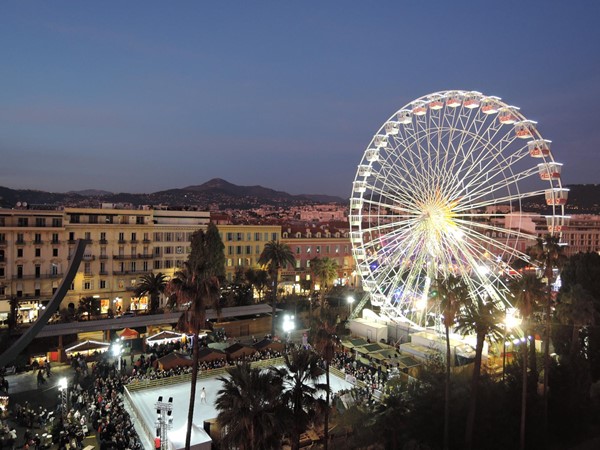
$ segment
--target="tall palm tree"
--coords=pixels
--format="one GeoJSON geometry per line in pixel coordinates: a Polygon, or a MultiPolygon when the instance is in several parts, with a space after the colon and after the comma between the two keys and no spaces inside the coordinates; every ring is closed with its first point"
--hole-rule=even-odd
{"type": "Polygon", "coordinates": [[[443,278],[437,281],[437,290],[440,303],[440,309],[443,316],[443,321],[445,329],[446,345],[446,368],[444,418],[444,450],[449,449],[449,432],[450,410],[450,370],[452,363],[451,356],[450,330],[454,325],[455,318],[463,303],[467,302],[468,294],[468,288],[463,278],[450,274],[443,278]]]}
{"type": "Polygon", "coordinates": [[[489,299],[484,302],[479,296],[475,301],[464,306],[459,315],[456,330],[463,335],[470,334],[476,334],[476,349],[473,373],[471,383],[471,395],[465,435],[465,449],[470,450],[473,446],[473,439],[477,402],[477,396],[481,369],[483,349],[486,337],[497,339],[501,337],[503,333],[501,325],[503,314],[497,307],[493,300],[489,299]]]}
{"type": "Polygon", "coordinates": [[[317,381],[324,372],[320,365],[320,356],[312,350],[301,349],[291,351],[284,354],[285,368],[272,368],[283,380],[284,391],[282,395],[282,402],[291,409],[294,418],[290,432],[292,450],[300,449],[300,434],[305,431],[313,416],[318,403],[317,395],[327,391],[327,385],[317,381]]]}
{"type": "Polygon", "coordinates": [[[334,281],[339,277],[338,270],[339,267],[337,261],[328,257],[319,258],[318,256],[310,260],[310,266],[314,279],[318,280],[320,284],[320,292],[319,290],[320,303],[323,307],[325,304],[325,296],[333,286],[334,281]]]}
{"type": "Polygon", "coordinates": [[[217,379],[222,382],[222,388],[217,392],[216,408],[218,412],[217,420],[221,428],[226,431],[223,435],[222,444],[224,448],[237,448],[241,450],[263,449],[267,450],[281,448],[281,442],[286,426],[286,413],[281,401],[281,396],[283,388],[283,380],[277,373],[259,368],[252,368],[248,362],[243,362],[227,370],[228,376],[217,379]]]}
{"type": "Polygon", "coordinates": [[[594,307],[594,297],[578,283],[566,292],[561,294],[559,303],[557,306],[557,316],[562,323],[572,325],[572,334],[570,352],[571,357],[579,356],[581,344],[580,332],[584,328],[591,325],[595,325],[597,314],[594,307]]]}
{"type": "MultiPolygon", "coordinates": [[[[519,310],[522,321],[522,326],[525,337],[523,345],[523,363],[521,411],[520,434],[520,449],[525,450],[525,444],[526,420],[528,381],[528,348],[532,314],[536,310],[540,300],[544,298],[545,290],[544,286],[540,279],[534,274],[525,274],[521,278],[516,280],[510,287],[512,294],[515,299],[515,306],[519,310]]],[[[533,343],[531,351],[535,352],[535,346],[533,343]]]]}
{"type": "Polygon", "coordinates": [[[150,297],[149,313],[152,314],[158,311],[160,295],[164,294],[167,283],[167,276],[161,272],[157,273],[148,273],[143,275],[140,281],[136,286],[135,291],[135,296],[140,297],[146,295],[150,297]]]}
{"type": "Polygon", "coordinates": [[[544,304],[544,365],[543,388],[543,402],[545,435],[548,436],[548,400],[547,396],[550,365],[550,341],[552,317],[551,318],[552,292],[551,286],[554,280],[554,269],[564,266],[565,257],[562,252],[562,248],[559,237],[548,234],[543,238],[538,238],[535,245],[528,249],[529,255],[540,263],[546,282],[546,292],[544,304]]]}
{"type": "Polygon", "coordinates": [[[167,294],[175,297],[178,303],[188,305],[188,310],[185,315],[185,322],[188,332],[194,333],[193,344],[193,361],[185,449],[189,450],[190,447],[199,359],[199,332],[206,320],[206,313],[205,308],[207,304],[218,304],[220,296],[220,283],[224,276],[224,247],[217,228],[213,223],[209,223],[207,231],[199,230],[191,235],[191,252],[184,266],[184,270],[176,272],[174,278],[169,282],[166,290],[167,294]]]}
{"type": "Polygon", "coordinates": [[[319,322],[315,345],[317,351],[323,360],[325,368],[327,390],[326,391],[326,400],[324,420],[324,449],[327,450],[329,441],[329,424],[330,402],[330,364],[335,355],[335,348],[339,340],[337,335],[335,322],[327,318],[319,322]]]}
{"type": "Polygon", "coordinates": [[[249,268],[245,273],[245,278],[252,288],[258,292],[259,302],[262,302],[264,292],[268,285],[268,272],[261,269],[257,269],[249,268]]]}
{"type": "Polygon", "coordinates": [[[259,258],[258,263],[262,266],[266,266],[271,280],[272,292],[272,310],[271,331],[271,335],[275,335],[275,320],[277,300],[277,293],[279,274],[282,268],[289,264],[293,267],[295,266],[295,257],[290,248],[287,244],[281,243],[274,240],[266,244],[259,258]]]}

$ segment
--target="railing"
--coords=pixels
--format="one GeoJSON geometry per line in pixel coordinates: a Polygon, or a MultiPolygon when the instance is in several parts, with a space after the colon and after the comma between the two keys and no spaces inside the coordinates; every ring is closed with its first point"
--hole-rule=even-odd
{"type": "MultiPolygon", "coordinates": [[[[171,385],[191,381],[191,373],[187,373],[158,379],[133,381],[126,386],[129,391],[135,391],[171,385]]],[[[225,375],[228,368],[233,367],[234,366],[229,365],[219,368],[199,371],[198,378],[201,379],[212,378],[225,375]]],[[[254,361],[251,362],[251,367],[256,368],[261,368],[275,366],[283,364],[283,357],[254,361]]],[[[343,373],[340,377],[344,378],[343,373]]]]}

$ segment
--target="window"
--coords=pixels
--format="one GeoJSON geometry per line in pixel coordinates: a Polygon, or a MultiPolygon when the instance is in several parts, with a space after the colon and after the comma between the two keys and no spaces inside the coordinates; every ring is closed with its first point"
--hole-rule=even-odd
{"type": "Polygon", "coordinates": [[[171,232],[167,232],[163,234],[165,234],[165,241],[167,242],[171,242],[173,239],[173,234],[171,232]]]}
{"type": "Polygon", "coordinates": [[[98,222],[98,216],[96,215],[90,215],[89,218],[89,223],[92,224],[97,224],[98,222]]]}
{"type": "Polygon", "coordinates": [[[40,278],[41,274],[41,266],[38,264],[36,264],[35,267],[35,278],[40,278]]]}
{"type": "Polygon", "coordinates": [[[154,241],[157,242],[161,242],[162,240],[162,233],[160,232],[155,232],[154,235],[154,241]]]}
{"type": "Polygon", "coordinates": [[[238,255],[242,254],[242,246],[236,246],[236,254],[238,255]]]}
{"type": "Polygon", "coordinates": [[[17,221],[17,226],[20,227],[27,227],[28,225],[28,218],[24,218],[20,217],[17,221]]]}
{"type": "Polygon", "coordinates": [[[134,261],[132,261],[131,264],[131,270],[132,272],[136,272],[137,268],[137,263],[134,261]]]}
{"type": "Polygon", "coordinates": [[[158,260],[154,260],[153,264],[153,268],[156,270],[161,269],[161,265],[162,261],[158,260]]]}
{"type": "Polygon", "coordinates": [[[52,264],[51,267],[51,275],[55,276],[58,275],[58,265],[56,264],[52,264]]]}
{"type": "Polygon", "coordinates": [[[277,233],[272,233],[271,236],[272,236],[271,239],[273,241],[277,241],[277,233]]]}
{"type": "Polygon", "coordinates": [[[85,232],[84,237],[85,240],[91,240],[91,232],[85,232]]]}
{"type": "Polygon", "coordinates": [[[157,257],[161,255],[161,247],[155,247],[154,250],[154,255],[157,257]]]}
{"type": "Polygon", "coordinates": [[[165,263],[165,269],[169,269],[172,268],[172,261],[170,260],[166,260],[165,263]]]}
{"type": "Polygon", "coordinates": [[[91,275],[91,263],[89,262],[85,262],[84,265],[84,274],[87,275],[91,275]]]}
{"type": "Polygon", "coordinates": [[[90,281],[84,281],[83,284],[83,290],[91,290],[93,285],[93,283],[90,279],[90,281]]]}
{"type": "Polygon", "coordinates": [[[255,232],[254,240],[256,241],[260,241],[261,239],[260,240],[261,236],[261,233],[257,232],[255,232]]]}
{"type": "Polygon", "coordinates": [[[105,216],[105,223],[108,224],[112,224],[114,220],[114,216],[105,216]]]}
{"type": "Polygon", "coordinates": [[[44,218],[36,218],[36,227],[45,227],[46,225],[46,219],[44,218]]]}
{"type": "Polygon", "coordinates": [[[228,255],[233,255],[233,246],[228,246],[228,255]]]}
{"type": "Polygon", "coordinates": [[[35,248],[35,257],[41,257],[41,248],[35,248]]]}
{"type": "Polygon", "coordinates": [[[238,231],[236,238],[237,241],[242,241],[243,239],[243,233],[239,232],[238,231]]]}
{"type": "Polygon", "coordinates": [[[17,277],[18,279],[22,279],[23,277],[23,265],[17,265],[17,277]]]}
{"type": "Polygon", "coordinates": [[[59,255],[59,249],[57,248],[53,248],[52,251],[52,256],[54,257],[58,257],[59,255]]]}
{"type": "Polygon", "coordinates": [[[35,233],[34,236],[34,241],[37,245],[38,244],[42,243],[42,238],[40,233],[35,233]]]}
{"type": "Polygon", "coordinates": [[[164,248],[164,253],[167,254],[172,254],[173,252],[173,247],[169,246],[164,248]]]}
{"type": "Polygon", "coordinates": [[[5,276],[5,269],[4,267],[0,267],[0,278],[4,278],[5,276]]]}
{"type": "Polygon", "coordinates": [[[144,216],[136,216],[136,224],[144,224],[144,216]]]}
{"type": "Polygon", "coordinates": [[[296,248],[296,254],[301,254],[301,248],[302,247],[298,246],[296,248]]]}
{"type": "Polygon", "coordinates": [[[149,261],[143,261],[143,270],[144,272],[148,272],[149,271],[148,262],[149,261]]]}
{"type": "Polygon", "coordinates": [[[137,241],[137,233],[133,232],[131,234],[131,241],[133,242],[137,241]]]}
{"type": "Polygon", "coordinates": [[[75,239],[75,233],[73,232],[69,232],[69,241],[74,241],[75,239]]]}
{"type": "Polygon", "coordinates": [[[22,233],[17,233],[17,238],[16,243],[19,244],[24,244],[24,234],[22,233]]]}
{"type": "Polygon", "coordinates": [[[244,254],[251,255],[252,253],[252,246],[246,246],[246,253],[244,254]]]}
{"type": "Polygon", "coordinates": [[[23,256],[23,250],[22,248],[18,248],[17,251],[17,256],[18,258],[22,258],[23,256]]]}
{"type": "Polygon", "coordinates": [[[59,237],[58,233],[53,233],[52,236],[52,243],[55,244],[59,243],[59,237]]]}
{"type": "Polygon", "coordinates": [[[227,241],[233,241],[233,233],[229,232],[227,234],[227,241]]]}
{"type": "Polygon", "coordinates": [[[321,248],[321,247],[317,245],[315,251],[316,249],[316,253],[319,254],[320,254],[321,248]]]}
{"type": "Polygon", "coordinates": [[[106,289],[106,280],[100,280],[99,285],[100,289],[106,289]]]}
{"type": "Polygon", "coordinates": [[[123,241],[125,240],[124,237],[124,232],[119,232],[118,237],[119,241],[123,241]]]}
{"type": "Polygon", "coordinates": [[[101,262],[100,265],[100,273],[102,273],[102,274],[106,272],[106,264],[103,262],[101,262]]]}
{"type": "Polygon", "coordinates": [[[311,253],[311,248],[312,247],[308,246],[306,248],[306,253],[309,254],[311,253]]]}
{"type": "Polygon", "coordinates": [[[62,227],[62,219],[60,218],[53,218],[52,221],[52,227],[62,227]]]}

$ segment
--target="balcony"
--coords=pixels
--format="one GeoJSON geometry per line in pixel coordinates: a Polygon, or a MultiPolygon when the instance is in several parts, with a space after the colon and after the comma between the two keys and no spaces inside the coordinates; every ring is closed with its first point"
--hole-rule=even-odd
{"type": "Polygon", "coordinates": [[[68,242],[68,244],[76,244],[77,242],[77,240],[73,239],[69,239],[68,242]]]}
{"type": "Polygon", "coordinates": [[[99,242],[101,245],[105,245],[109,242],[105,239],[100,239],[99,242]]]}
{"type": "Polygon", "coordinates": [[[84,255],[83,258],[84,261],[93,261],[97,258],[93,255],[84,255]]]}
{"type": "Polygon", "coordinates": [[[15,242],[16,245],[25,245],[25,241],[21,239],[17,239],[15,242]]]}
{"type": "Polygon", "coordinates": [[[143,238],[143,243],[147,244],[151,243],[151,240],[146,238],[144,240],[143,238]]]}
{"type": "Polygon", "coordinates": [[[152,259],[153,257],[153,255],[151,254],[138,254],[137,257],[139,259],[152,259]]]}
{"type": "Polygon", "coordinates": [[[120,244],[124,244],[126,243],[125,239],[119,239],[118,242],[120,244]]]}
{"type": "Polygon", "coordinates": [[[109,273],[108,271],[104,270],[100,270],[99,273],[99,275],[103,276],[107,276],[109,273]]]}
{"type": "Polygon", "coordinates": [[[54,238],[51,242],[51,244],[56,245],[60,244],[60,240],[56,239],[54,241],[54,238]]]}
{"type": "Polygon", "coordinates": [[[131,239],[130,243],[133,244],[137,244],[138,242],[138,240],[136,239],[131,239]]]}
{"type": "Polygon", "coordinates": [[[43,240],[39,239],[41,240],[34,240],[33,244],[34,243],[36,245],[41,245],[43,244],[43,240]]]}

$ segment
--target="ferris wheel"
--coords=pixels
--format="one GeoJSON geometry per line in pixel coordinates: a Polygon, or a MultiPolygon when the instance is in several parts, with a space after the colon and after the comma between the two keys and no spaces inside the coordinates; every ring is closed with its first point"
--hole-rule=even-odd
{"type": "Polygon", "coordinates": [[[472,298],[493,299],[508,304],[506,293],[508,280],[516,275],[513,265],[519,260],[528,260],[525,250],[534,243],[538,234],[559,235],[570,219],[563,214],[569,191],[561,185],[561,164],[554,161],[550,148],[551,142],[541,136],[534,121],[528,120],[516,107],[507,105],[499,98],[471,91],[442,91],[418,98],[397,111],[377,131],[362,156],[353,184],[349,216],[353,254],[364,290],[382,314],[394,320],[401,319],[421,326],[434,311],[435,282],[453,273],[465,280],[472,298]],[[525,212],[524,203],[535,201],[545,205],[545,216],[525,212]]]}

